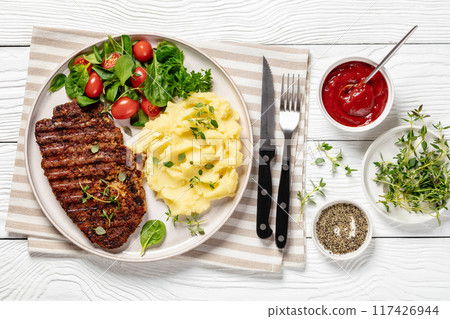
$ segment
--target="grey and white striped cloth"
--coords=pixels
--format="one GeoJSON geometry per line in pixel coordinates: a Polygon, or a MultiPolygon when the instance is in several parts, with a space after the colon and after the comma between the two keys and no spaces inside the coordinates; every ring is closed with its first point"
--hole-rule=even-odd
{"type": "MultiPolygon", "coordinates": [[[[263,240],[258,238],[255,231],[257,186],[253,179],[257,180],[257,161],[254,161],[250,181],[242,199],[235,212],[221,229],[203,244],[187,253],[174,258],[188,259],[220,266],[279,272],[283,266],[298,268],[303,267],[305,262],[305,225],[303,215],[298,224],[296,222],[300,206],[295,194],[304,188],[304,170],[303,161],[306,149],[305,145],[307,129],[309,81],[308,63],[310,51],[291,47],[219,42],[192,42],[198,47],[211,56],[227,70],[239,88],[245,99],[253,126],[253,132],[256,144],[259,139],[259,126],[261,91],[262,54],[268,59],[274,76],[276,99],[280,97],[281,75],[288,72],[301,74],[302,89],[306,97],[303,104],[300,124],[295,147],[295,167],[293,173],[291,191],[291,221],[287,245],[284,250],[277,249],[273,238],[263,240]]],[[[71,53],[98,39],[104,38],[106,34],[87,31],[34,27],[32,35],[25,95],[8,213],[6,227],[6,231],[28,235],[28,248],[30,253],[36,252],[64,256],[71,255],[81,256],[85,253],[60,234],[52,225],[41,211],[34,197],[26,174],[24,156],[24,141],[25,129],[33,101],[53,70],[71,53]]],[[[278,123],[278,111],[277,109],[275,137],[280,141],[272,169],[273,185],[273,194],[277,194],[283,136],[278,123]]],[[[271,226],[275,224],[275,212],[270,220],[271,226]]],[[[274,213],[276,203],[272,203],[274,213]]]]}

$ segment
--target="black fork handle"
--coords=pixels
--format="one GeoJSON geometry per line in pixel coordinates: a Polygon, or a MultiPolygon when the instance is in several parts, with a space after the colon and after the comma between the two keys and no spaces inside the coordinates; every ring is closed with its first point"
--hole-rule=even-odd
{"type": "Polygon", "coordinates": [[[290,192],[290,161],[289,157],[283,157],[282,167],[277,201],[276,228],[275,238],[277,247],[281,249],[285,247],[287,240],[288,229],[289,221],[289,214],[290,192]]]}

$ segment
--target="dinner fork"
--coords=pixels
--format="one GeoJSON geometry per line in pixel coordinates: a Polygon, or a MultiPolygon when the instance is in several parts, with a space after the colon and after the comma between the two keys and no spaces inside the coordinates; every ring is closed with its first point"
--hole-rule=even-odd
{"type": "Polygon", "coordinates": [[[282,161],[282,165],[280,181],[277,200],[276,231],[275,235],[276,243],[278,248],[284,248],[286,244],[289,220],[290,186],[290,155],[291,139],[294,132],[298,126],[300,118],[301,101],[300,82],[300,76],[297,74],[297,81],[295,81],[295,76],[292,74],[292,86],[290,83],[290,74],[287,75],[287,80],[286,91],[285,88],[285,76],[283,73],[282,82],[280,104],[280,125],[284,134],[284,147],[282,161]]]}

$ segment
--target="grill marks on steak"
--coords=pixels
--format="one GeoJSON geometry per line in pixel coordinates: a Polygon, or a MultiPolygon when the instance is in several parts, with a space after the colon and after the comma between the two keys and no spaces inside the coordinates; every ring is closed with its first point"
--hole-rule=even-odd
{"type": "Polygon", "coordinates": [[[146,210],[145,197],[143,186],[143,175],[140,169],[144,161],[139,155],[134,156],[131,150],[124,146],[122,133],[106,115],[101,113],[101,105],[81,109],[75,101],[73,102],[54,107],[52,118],[38,121],[35,126],[35,135],[41,151],[42,157],[41,165],[56,197],[67,214],[86,236],[93,242],[104,248],[117,248],[123,245],[139,225],[146,210]],[[96,198],[88,199],[82,202],[86,195],[81,189],[88,186],[87,192],[96,198]],[[106,230],[106,234],[97,236],[95,229],[100,226],[106,230]],[[99,144],[99,151],[93,155],[90,147],[99,144]],[[125,173],[126,179],[122,182],[117,178],[120,172],[125,173]],[[118,203],[110,202],[110,196],[115,197],[119,191],[118,203]],[[104,213],[109,216],[113,215],[110,223],[107,218],[99,216],[104,213]]]}

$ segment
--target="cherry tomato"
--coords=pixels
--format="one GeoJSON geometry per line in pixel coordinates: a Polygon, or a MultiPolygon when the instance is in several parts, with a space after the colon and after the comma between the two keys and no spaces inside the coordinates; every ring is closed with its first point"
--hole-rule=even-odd
{"type": "Polygon", "coordinates": [[[139,88],[138,90],[141,94],[142,92],[143,84],[147,76],[147,72],[145,68],[139,67],[138,67],[134,70],[134,74],[131,78],[131,82],[133,87],[135,88],[139,88]]]}
{"type": "Polygon", "coordinates": [[[80,64],[84,65],[88,65],[89,64],[88,68],[87,69],[88,73],[91,74],[92,70],[92,64],[89,63],[84,57],[80,56],[78,57],[74,60],[74,65],[80,64]]]}
{"type": "Polygon", "coordinates": [[[150,117],[155,117],[159,115],[161,111],[161,107],[156,106],[154,105],[145,98],[144,97],[141,103],[141,107],[144,112],[145,113],[150,117]]]}
{"type": "Polygon", "coordinates": [[[115,66],[116,61],[119,59],[120,55],[119,53],[114,52],[107,56],[108,59],[103,58],[102,64],[103,68],[108,69],[109,69],[115,66]]]}
{"type": "Polygon", "coordinates": [[[128,97],[120,97],[112,106],[111,113],[115,119],[127,119],[133,116],[138,110],[139,106],[139,102],[132,99],[128,97]]]}
{"type": "Polygon", "coordinates": [[[100,96],[103,90],[103,83],[100,77],[96,72],[92,72],[89,77],[89,79],[86,85],[85,90],[86,95],[91,98],[96,98],[100,96]]]}
{"type": "Polygon", "coordinates": [[[150,43],[144,40],[141,40],[136,43],[133,47],[133,53],[136,59],[141,62],[145,62],[149,60],[153,57],[153,51],[152,47],[150,43]]]}

